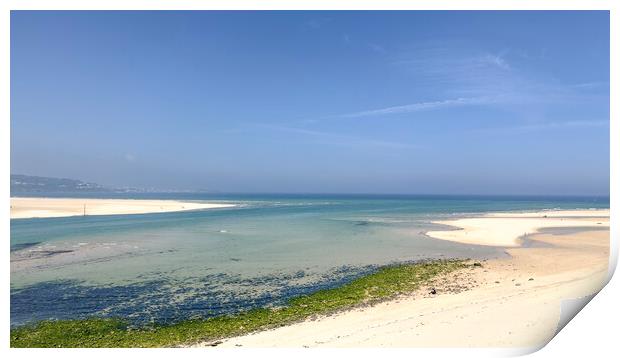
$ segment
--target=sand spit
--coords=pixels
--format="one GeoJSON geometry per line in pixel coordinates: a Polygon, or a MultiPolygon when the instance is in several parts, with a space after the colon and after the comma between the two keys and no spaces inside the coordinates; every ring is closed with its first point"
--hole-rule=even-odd
{"type": "Polygon", "coordinates": [[[234,204],[216,203],[187,202],[172,200],[149,200],[115,199],[65,198],[11,198],[11,219],[36,218],[62,217],[90,215],[114,215],[137,214],[156,213],[234,207],[234,204]]]}

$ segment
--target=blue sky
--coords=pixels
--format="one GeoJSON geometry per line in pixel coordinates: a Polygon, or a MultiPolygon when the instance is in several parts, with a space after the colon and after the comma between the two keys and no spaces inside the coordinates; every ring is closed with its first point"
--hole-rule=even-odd
{"type": "Polygon", "coordinates": [[[108,185],[243,192],[392,193],[600,195],[609,193],[609,12],[400,12],[11,12],[11,173],[76,178],[108,185]]]}

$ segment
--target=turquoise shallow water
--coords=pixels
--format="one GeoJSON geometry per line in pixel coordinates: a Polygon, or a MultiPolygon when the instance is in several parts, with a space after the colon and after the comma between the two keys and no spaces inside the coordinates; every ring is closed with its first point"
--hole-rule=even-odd
{"type": "Polygon", "coordinates": [[[446,218],[494,211],[609,207],[608,198],[545,198],[406,196],[249,195],[151,194],[131,197],[233,202],[238,205],[233,208],[158,214],[11,220],[11,326],[44,319],[61,319],[94,316],[118,316],[127,318],[138,324],[149,322],[171,322],[194,317],[206,317],[261,306],[279,304],[290,297],[341,284],[382,265],[432,258],[482,258],[502,255],[502,249],[457,244],[425,237],[424,232],[439,227],[430,221],[446,218]]]}

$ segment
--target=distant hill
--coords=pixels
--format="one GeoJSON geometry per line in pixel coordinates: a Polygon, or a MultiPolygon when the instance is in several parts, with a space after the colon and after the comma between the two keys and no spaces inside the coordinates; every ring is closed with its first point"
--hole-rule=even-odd
{"type": "Polygon", "coordinates": [[[10,179],[11,191],[11,195],[21,193],[36,193],[38,192],[51,193],[72,192],[70,193],[83,192],[109,192],[114,190],[98,184],[85,182],[73,179],[32,176],[15,174],[11,174],[10,179]]]}

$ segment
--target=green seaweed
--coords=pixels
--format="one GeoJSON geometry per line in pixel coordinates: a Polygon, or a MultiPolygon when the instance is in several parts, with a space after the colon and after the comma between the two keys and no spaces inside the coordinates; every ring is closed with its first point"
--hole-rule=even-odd
{"type": "Polygon", "coordinates": [[[224,338],[281,326],[319,315],[323,315],[366,304],[372,304],[415,291],[420,285],[436,276],[469,266],[462,260],[441,260],[412,264],[406,264],[384,267],[371,274],[356,279],[340,287],[318,291],[312,294],[291,299],[285,306],[276,308],[259,308],[236,314],[205,319],[189,320],[170,325],[155,325],[138,329],[130,327],[126,321],[114,318],[91,318],[79,320],[51,320],[16,328],[11,330],[10,347],[156,347],[175,346],[204,341],[213,341],[224,338]]]}

